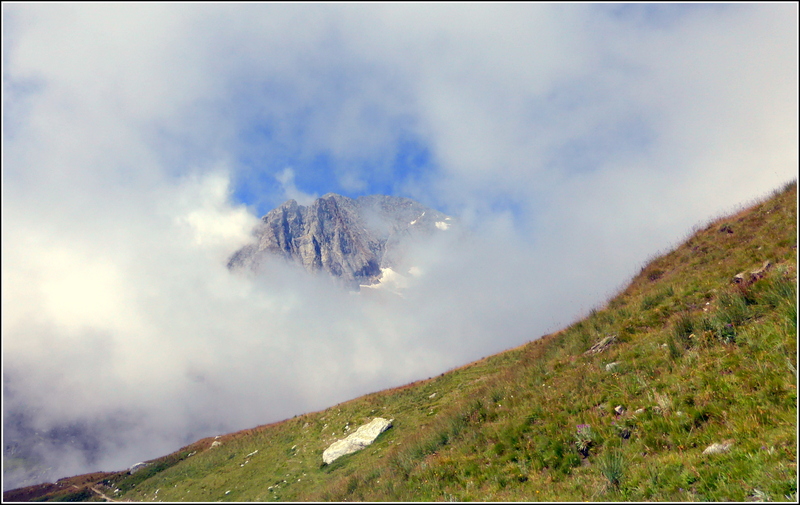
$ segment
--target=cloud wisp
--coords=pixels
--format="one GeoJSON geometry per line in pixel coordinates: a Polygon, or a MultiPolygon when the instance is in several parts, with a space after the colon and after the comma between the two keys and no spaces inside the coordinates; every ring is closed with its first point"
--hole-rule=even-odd
{"type": "Polygon", "coordinates": [[[333,405],[353,396],[427,377],[558,329],[604,301],[652,255],[676,243],[695,223],[765,194],[793,176],[797,165],[797,6],[793,4],[659,7],[588,5],[263,5],[3,4],[3,164],[2,309],[5,440],[24,439],[35,432],[52,435],[33,449],[47,464],[27,471],[7,448],[4,459],[5,488],[82,472],[124,468],[205,436],[250,427],[333,405]],[[349,294],[327,280],[274,261],[256,278],[226,270],[228,256],[247,241],[259,214],[292,197],[302,204],[326,192],[407,196],[459,218],[470,233],[448,230],[414,254],[417,275],[408,278],[402,297],[389,293],[349,294]]]}

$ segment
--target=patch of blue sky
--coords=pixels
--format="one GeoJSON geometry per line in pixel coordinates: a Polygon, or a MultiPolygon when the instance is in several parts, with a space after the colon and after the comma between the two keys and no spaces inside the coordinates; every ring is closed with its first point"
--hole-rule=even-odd
{"type": "Polygon", "coordinates": [[[256,215],[260,217],[264,215],[270,210],[278,205],[278,200],[273,196],[280,193],[280,184],[274,174],[266,171],[257,171],[253,172],[248,172],[245,177],[239,174],[233,184],[233,188],[232,197],[235,202],[247,205],[256,215]]]}
{"type": "MultiPolygon", "coordinates": [[[[288,168],[294,172],[295,180],[303,181],[303,171],[297,168],[311,164],[303,155],[301,139],[306,136],[305,127],[308,111],[297,111],[291,121],[282,120],[274,114],[255,108],[249,109],[254,104],[261,103],[254,95],[243,94],[233,103],[240,126],[230,148],[233,153],[233,163],[232,198],[236,202],[245,204],[260,217],[285,201],[284,189],[277,176],[288,168]]],[[[271,99],[275,101],[280,95],[280,90],[271,89],[271,99]]]]}
{"type": "Polygon", "coordinates": [[[319,86],[326,92],[305,98],[297,96],[297,92],[277,82],[265,82],[256,86],[239,83],[234,85],[240,92],[232,106],[241,126],[234,144],[235,160],[234,199],[251,207],[258,213],[265,213],[285,201],[283,187],[275,178],[288,168],[292,171],[296,189],[307,194],[320,196],[332,192],[352,197],[368,194],[397,194],[407,178],[416,177],[430,167],[432,158],[425,143],[413,135],[410,117],[390,113],[380,104],[356,100],[357,109],[347,109],[351,97],[359,95],[359,85],[345,79],[341,72],[326,69],[315,76],[319,86]],[[332,143],[337,128],[349,135],[345,144],[337,147],[332,143]],[[354,131],[348,131],[346,124],[337,124],[343,117],[355,121],[354,131]],[[368,137],[362,141],[358,137],[359,131],[368,137]]]}
{"type": "Polygon", "coordinates": [[[430,147],[419,139],[408,137],[403,137],[396,142],[393,158],[390,162],[388,170],[374,178],[368,185],[368,194],[383,194],[408,197],[404,192],[406,187],[422,185],[438,170],[430,147]]]}
{"type": "Polygon", "coordinates": [[[258,216],[262,216],[285,201],[287,197],[284,186],[278,178],[286,169],[292,170],[294,186],[302,192],[312,194],[323,194],[328,191],[319,192],[316,188],[334,187],[336,183],[334,173],[329,168],[329,161],[327,155],[321,154],[308,161],[297,155],[294,149],[283,148],[265,143],[261,152],[240,156],[238,163],[239,167],[232,182],[233,192],[232,197],[235,202],[242,203],[251,208],[258,216]]]}
{"type": "Polygon", "coordinates": [[[402,135],[387,152],[367,158],[338,157],[328,150],[320,150],[315,153],[303,153],[299,146],[302,141],[298,139],[298,145],[289,145],[273,140],[269,126],[256,127],[245,135],[250,138],[244,143],[253,145],[245,146],[237,160],[239,166],[233,186],[233,199],[248,206],[261,216],[286,200],[278,175],[288,168],[293,171],[295,187],[303,193],[321,195],[331,192],[354,198],[371,194],[384,194],[398,196],[411,196],[403,193],[406,187],[422,184],[437,170],[430,148],[422,141],[409,135],[402,135]],[[347,177],[359,179],[359,184],[345,182],[347,177]]]}

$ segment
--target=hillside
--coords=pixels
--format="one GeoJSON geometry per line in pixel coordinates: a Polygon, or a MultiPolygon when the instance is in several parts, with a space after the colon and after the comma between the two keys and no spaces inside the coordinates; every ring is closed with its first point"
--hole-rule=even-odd
{"type": "Polygon", "coordinates": [[[103,500],[160,501],[563,501],[600,500],[696,501],[797,500],[797,188],[794,182],[757,205],[709,223],[674,250],[651,261],[620,294],[582,320],[561,331],[435,377],[394,389],[370,394],[330,408],[269,425],[196,442],[137,471],[87,475],[3,493],[5,499],[103,500]],[[334,441],[378,416],[393,420],[393,426],[367,448],[323,466],[321,453],[334,441]]]}

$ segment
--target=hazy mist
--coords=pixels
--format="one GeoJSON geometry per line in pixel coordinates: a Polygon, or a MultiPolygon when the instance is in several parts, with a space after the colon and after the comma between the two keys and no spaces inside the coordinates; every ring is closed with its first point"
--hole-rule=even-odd
{"type": "Polygon", "coordinates": [[[604,302],[654,255],[678,244],[693,226],[764,195],[797,174],[797,5],[791,4],[709,6],[528,4],[483,5],[223,4],[3,4],[3,166],[2,313],[4,442],[38,431],[61,441],[35,448],[48,463],[30,475],[9,465],[12,450],[4,443],[4,489],[94,470],[119,470],[175,450],[202,437],[247,428],[334,405],[355,396],[431,376],[557,330],[604,302]],[[443,232],[409,256],[417,271],[402,292],[347,292],[330,280],[277,260],[267,262],[259,276],[227,270],[226,260],[245,243],[261,214],[291,197],[306,202],[329,191],[354,196],[381,192],[408,197],[458,218],[464,227],[443,232]],[[424,162],[399,164],[411,152],[424,162]]]}

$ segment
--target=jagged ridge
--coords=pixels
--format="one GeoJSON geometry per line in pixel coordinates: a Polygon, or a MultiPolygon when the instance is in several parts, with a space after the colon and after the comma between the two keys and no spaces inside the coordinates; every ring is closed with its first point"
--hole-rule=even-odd
{"type": "Polygon", "coordinates": [[[229,269],[248,268],[257,271],[266,255],[278,255],[301,265],[310,272],[326,271],[352,287],[374,284],[381,278],[381,269],[394,267],[402,258],[405,247],[416,238],[448,228],[453,218],[407,198],[381,195],[364,196],[354,199],[329,192],[306,207],[292,199],[266,214],[254,232],[255,240],[233,254],[228,263],[229,269]]]}

